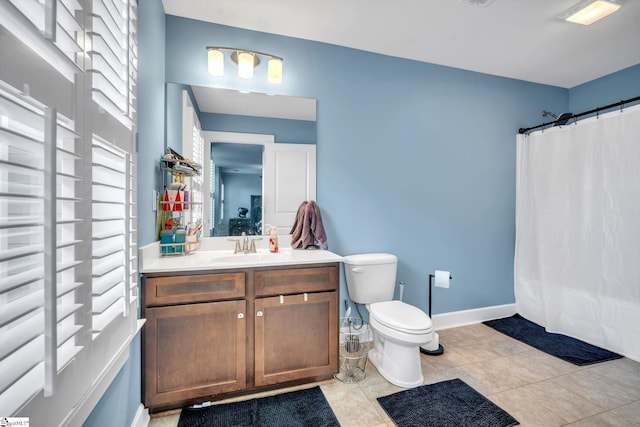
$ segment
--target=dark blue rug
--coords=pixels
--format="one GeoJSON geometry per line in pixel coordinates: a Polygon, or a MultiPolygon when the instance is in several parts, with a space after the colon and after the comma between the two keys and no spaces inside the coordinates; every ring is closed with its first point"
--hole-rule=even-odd
{"type": "Polygon", "coordinates": [[[425,385],[378,398],[377,400],[398,427],[418,426],[423,427],[505,427],[519,425],[518,421],[509,414],[490,401],[460,379],[454,379],[429,385],[425,385]]]}
{"type": "Polygon", "coordinates": [[[214,405],[202,408],[183,408],[179,418],[178,427],[228,427],[232,426],[241,427],[253,426],[278,427],[308,427],[312,426],[325,427],[336,427],[340,426],[320,388],[316,386],[313,388],[239,402],[214,405]]]}
{"type": "Polygon", "coordinates": [[[522,317],[518,313],[511,317],[483,322],[484,324],[493,328],[502,333],[520,341],[548,354],[579,366],[588,365],[612,360],[622,358],[623,356],[595,346],[565,335],[547,332],[543,327],[522,317]]]}

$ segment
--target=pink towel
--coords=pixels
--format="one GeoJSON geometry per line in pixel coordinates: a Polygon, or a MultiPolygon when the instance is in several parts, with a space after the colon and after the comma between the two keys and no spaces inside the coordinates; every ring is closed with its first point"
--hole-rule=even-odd
{"type": "Polygon", "coordinates": [[[327,249],[327,239],[323,225],[319,208],[315,201],[306,201],[301,204],[298,210],[294,224],[291,231],[292,236],[291,245],[294,248],[300,248],[305,249],[312,246],[317,246],[323,249],[327,249]]]}

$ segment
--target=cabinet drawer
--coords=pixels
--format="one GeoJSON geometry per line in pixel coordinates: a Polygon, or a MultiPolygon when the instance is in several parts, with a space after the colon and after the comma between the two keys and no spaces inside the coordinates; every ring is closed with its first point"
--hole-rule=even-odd
{"type": "Polygon", "coordinates": [[[255,296],[282,295],[307,292],[330,291],[337,289],[338,279],[338,265],[332,265],[331,266],[300,268],[273,269],[265,270],[257,270],[254,277],[255,285],[255,296]]]}
{"type": "Polygon", "coordinates": [[[145,306],[151,306],[169,304],[199,302],[237,298],[245,297],[245,272],[230,272],[223,273],[182,276],[174,276],[147,278],[145,282],[145,306]]]}

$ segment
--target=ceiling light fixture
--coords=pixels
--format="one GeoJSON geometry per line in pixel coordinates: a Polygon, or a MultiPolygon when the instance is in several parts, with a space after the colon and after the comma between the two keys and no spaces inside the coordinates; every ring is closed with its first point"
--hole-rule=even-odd
{"type": "Polygon", "coordinates": [[[559,18],[569,22],[576,23],[583,25],[589,25],[617,11],[622,5],[610,0],[583,0],[561,14],[559,18]]]}
{"type": "Polygon", "coordinates": [[[238,67],[238,76],[249,79],[253,77],[254,68],[258,66],[261,62],[260,57],[264,57],[269,58],[267,64],[267,74],[268,82],[274,84],[280,84],[282,81],[282,66],[283,58],[267,53],[242,49],[223,47],[207,47],[208,55],[208,70],[211,75],[218,76],[224,75],[224,67],[225,57],[223,52],[231,52],[230,58],[238,67]]]}

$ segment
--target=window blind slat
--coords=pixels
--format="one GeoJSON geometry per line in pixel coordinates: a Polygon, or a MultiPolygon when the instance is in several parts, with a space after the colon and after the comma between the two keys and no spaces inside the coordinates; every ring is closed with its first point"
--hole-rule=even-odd
{"type": "Polygon", "coordinates": [[[98,184],[94,184],[92,187],[92,200],[95,202],[111,202],[124,203],[125,199],[124,188],[120,187],[120,188],[113,186],[109,186],[98,184]]]}
{"type": "Polygon", "coordinates": [[[122,251],[109,255],[104,258],[94,258],[93,263],[93,273],[94,277],[99,277],[107,274],[113,270],[123,265],[124,257],[124,253],[122,251]]]}
{"type": "Polygon", "coordinates": [[[0,255],[0,262],[4,262],[10,260],[26,256],[35,255],[43,252],[43,244],[32,244],[19,247],[12,249],[7,249],[3,251],[0,255]]]}
{"type": "Polygon", "coordinates": [[[121,298],[116,301],[109,307],[101,313],[93,315],[93,332],[100,332],[104,330],[107,326],[119,316],[123,315],[123,298],[121,298]]]}
{"type": "Polygon", "coordinates": [[[30,370],[26,372],[16,381],[5,389],[0,392],[0,408],[19,408],[23,403],[27,401],[43,388],[44,384],[44,362],[41,362],[30,370]]]}
{"type": "Polygon", "coordinates": [[[103,245],[95,245],[94,247],[93,256],[96,258],[102,258],[115,253],[123,251],[125,243],[123,236],[118,235],[105,241],[103,241],[103,245]]]}
{"type": "Polygon", "coordinates": [[[118,300],[122,298],[124,293],[124,283],[125,282],[121,281],[116,283],[106,292],[100,295],[94,295],[94,303],[92,309],[93,314],[101,314],[108,308],[118,300]]]}
{"type": "Polygon", "coordinates": [[[58,310],[56,319],[59,322],[67,318],[82,308],[84,306],[81,304],[78,303],[74,304],[65,304],[62,308],[58,310]]]}
{"type": "Polygon", "coordinates": [[[13,321],[9,328],[4,328],[6,329],[1,336],[0,341],[0,361],[8,355],[13,353],[30,341],[43,334],[43,329],[44,315],[42,309],[31,313],[28,313],[13,321]]]}
{"type": "Polygon", "coordinates": [[[44,341],[44,335],[41,334],[10,354],[5,358],[0,361],[0,370],[3,374],[0,381],[0,391],[4,392],[7,389],[25,374],[38,365],[41,361],[41,354],[43,353],[44,341]]]}
{"type": "Polygon", "coordinates": [[[124,269],[121,267],[117,267],[101,276],[98,277],[93,280],[92,294],[95,296],[99,296],[106,292],[111,288],[124,279],[124,269]]]}

